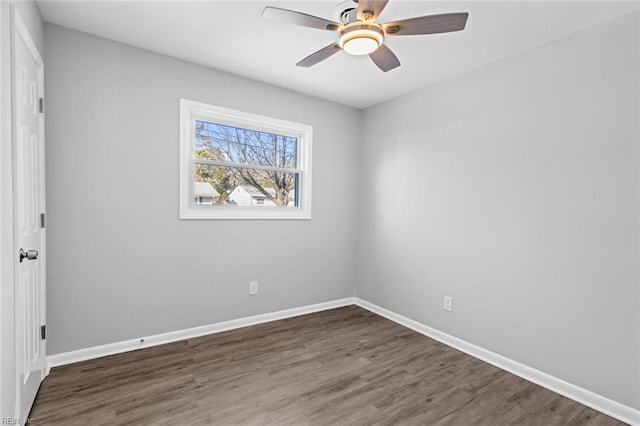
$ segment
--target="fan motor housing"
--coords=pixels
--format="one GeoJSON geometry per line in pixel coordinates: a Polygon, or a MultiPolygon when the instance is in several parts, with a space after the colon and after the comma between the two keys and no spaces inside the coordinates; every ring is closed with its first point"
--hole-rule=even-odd
{"type": "Polygon", "coordinates": [[[384,31],[381,25],[376,23],[362,22],[360,21],[347,24],[340,32],[340,38],[339,43],[342,48],[344,43],[354,38],[363,37],[372,38],[378,40],[378,44],[382,44],[384,37],[384,31]]]}
{"type": "Polygon", "coordinates": [[[384,42],[384,31],[381,25],[375,23],[358,21],[347,24],[345,26],[340,32],[340,36],[338,41],[338,45],[349,53],[354,54],[364,54],[377,49],[384,42]],[[365,43],[371,46],[370,49],[361,52],[355,53],[346,47],[345,45],[351,41],[358,43],[365,43]]]}

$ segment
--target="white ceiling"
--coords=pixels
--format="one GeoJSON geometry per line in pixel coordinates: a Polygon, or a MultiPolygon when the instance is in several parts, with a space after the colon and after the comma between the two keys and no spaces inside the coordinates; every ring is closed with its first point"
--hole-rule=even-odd
{"type": "Polygon", "coordinates": [[[309,54],[335,41],[337,36],[332,32],[278,23],[261,18],[262,9],[268,5],[295,10],[333,20],[336,6],[344,0],[325,1],[238,1],[74,1],[38,0],[40,11],[45,21],[235,74],[359,108],[367,107],[550,41],[638,10],[640,1],[616,2],[531,2],[511,1],[493,2],[477,1],[459,2],[445,1],[391,0],[380,17],[380,22],[439,13],[468,11],[470,15],[465,31],[436,35],[389,37],[384,41],[398,56],[403,66],[386,73],[381,72],[368,57],[357,57],[341,52],[310,68],[295,67],[295,63],[309,54]]]}

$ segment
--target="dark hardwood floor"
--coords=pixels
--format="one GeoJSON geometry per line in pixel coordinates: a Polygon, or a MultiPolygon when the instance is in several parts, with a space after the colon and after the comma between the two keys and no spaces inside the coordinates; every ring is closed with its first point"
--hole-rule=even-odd
{"type": "Polygon", "coordinates": [[[616,420],[458,351],[358,307],[350,306],[331,310],[55,368],[42,384],[30,416],[34,425],[194,425],[205,424],[228,425],[389,425],[621,425],[616,420]]]}

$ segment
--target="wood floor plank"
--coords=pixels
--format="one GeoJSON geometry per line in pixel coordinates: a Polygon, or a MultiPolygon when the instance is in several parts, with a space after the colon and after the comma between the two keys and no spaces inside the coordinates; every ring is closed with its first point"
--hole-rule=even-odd
{"type": "Polygon", "coordinates": [[[350,306],[220,333],[55,368],[42,384],[30,415],[33,425],[290,425],[574,425],[623,425],[616,420],[358,307],[350,306]]]}

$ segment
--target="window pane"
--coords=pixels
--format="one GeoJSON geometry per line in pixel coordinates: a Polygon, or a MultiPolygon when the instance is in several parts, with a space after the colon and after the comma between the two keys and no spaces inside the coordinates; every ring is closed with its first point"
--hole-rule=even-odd
{"type": "Polygon", "coordinates": [[[227,167],[198,164],[194,164],[194,185],[192,203],[198,205],[220,205],[298,207],[298,196],[299,178],[297,173],[288,173],[258,170],[243,168],[227,167]]]}
{"type": "Polygon", "coordinates": [[[204,158],[241,164],[257,165],[284,168],[297,168],[297,145],[298,141],[296,137],[282,135],[235,127],[198,120],[194,120],[195,126],[195,158],[204,158]]]}

